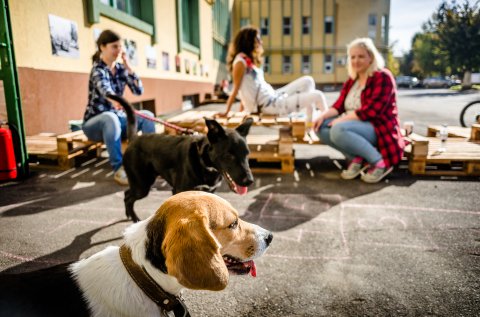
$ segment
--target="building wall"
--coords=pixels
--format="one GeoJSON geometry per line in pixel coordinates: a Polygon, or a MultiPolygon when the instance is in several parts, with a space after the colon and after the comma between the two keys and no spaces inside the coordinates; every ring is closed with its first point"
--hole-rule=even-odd
{"type": "MultiPolygon", "coordinates": [[[[102,15],[98,23],[90,24],[87,17],[87,0],[80,1],[62,0],[10,0],[10,11],[15,54],[19,79],[26,134],[31,135],[44,132],[64,133],[68,131],[68,121],[82,119],[87,102],[89,73],[92,65],[91,58],[96,49],[94,32],[98,30],[111,29],[120,34],[123,38],[135,41],[137,46],[138,65],[132,67],[144,82],[145,90],[143,96],[133,96],[127,88],[125,96],[132,102],[150,101],[151,110],[157,115],[178,111],[182,109],[183,96],[199,94],[201,101],[206,93],[211,93],[216,82],[218,71],[223,65],[213,58],[212,27],[212,6],[209,1],[199,0],[200,50],[199,54],[179,50],[177,35],[177,15],[176,0],[155,0],[155,30],[159,42],[153,44],[150,35],[102,15]],[[49,24],[49,14],[73,21],[77,24],[78,32],[79,55],[76,59],[52,55],[49,24]],[[157,64],[155,69],[148,68],[146,62],[146,45],[152,45],[156,51],[157,64]],[[186,73],[185,64],[186,59],[190,60],[190,65],[202,63],[208,70],[201,76],[199,66],[196,73],[186,73]],[[162,52],[168,52],[170,71],[162,70],[162,52]],[[175,70],[175,58],[177,54],[181,63],[180,73],[175,70]]],[[[231,8],[234,0],[229,0],[231,8]]]]}
{"type": "Polygon", "coordinates": [[[265,74],[266,80],[275,86],[281,86],[303,75],[311,75],[319,87],[338,87],[347,79],[348,75],[344,62],[347,54],[346,49],[347,44],[356,38],[369,36],[369,15],[376,16],[375,34],[372,38],[381,52],[386,56],[388,47],[388,19],[390,8],[390,0],[244,0],[236,0],[233,11],[233,30],[235,34],[240,28],[242,19],[248,19],[253,26],[260,27],[260,18],[269,18],[269,34],[262,37],[266,56],[270,57],[270,70],[265,74]],[[291,73],[284,73],[282,69],[284,55],[290,55],[293,68],[291,73]],[[311,30],[309,34],[302,34],[302,16],[311,17],[311,30]],[[283,17],[291,17],[292,30],[291,35],[283,35],[283,17]],[[325,34],[325,16],[333,16],[333,33],[325,34]],[[310,72],[302,72],[302,55],[310,55],[310,72]],[[325,54],[333,55],[331,74],[325,71],[325,54]],[[384,27],[386,31],[382,39],[382,16],[386,17],[384,27]]]}

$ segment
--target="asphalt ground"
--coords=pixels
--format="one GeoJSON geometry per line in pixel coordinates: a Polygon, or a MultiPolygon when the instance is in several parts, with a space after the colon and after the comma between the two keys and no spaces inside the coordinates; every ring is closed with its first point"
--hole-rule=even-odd
{"type": "MultiPolygon", "coordinates": [[[[274,232],[273,243],[264,256],[256,261],[258,277],[232,276],[227,288],[220,292],[186,290],[183,296],[193,316],[478,316],[480,312],[480,177],[415,177],[410,175],[403,164],[386,180],[378,184],[366,184],[358,179],[350,181],[342,180],[334,161],[344,164],[341,154],[323,145],[296,145],[295,174],[255,174],[255,181],[246,196],[234,195],[224,183],[216,194],[231,202],[245,220],[255,223],[274,232]]],[[[86,257],[110,245],[120,245],[123,231],[130,223],[124,217],[123,188],[115,183],[106,158],[87,160],[84,165],[68,171],[37,170],[25,181],[0,183],[0,269],[2,274],[32,270],[86,257]]],[[[171,195],[169,186],[159,178],[148,197],[137,202],[136,209],[142,220],[156,211],[163,201],[171,195]]],[[[411,112],[419,98],[407,91],[401,100],[405,106],[403,113],[411,112]]],[[[462,104],[469,96],[464,95],[454,99],[444,96],[444,102],[462,104]]],[[[418,122],[430,122],[419,112],[415,117],[418,122]]],[[[438,121],[451,120],[450,116],[439,116],[438,121]]],[[[327,96],[331,101],[336,95],[332,93],[327,96]]],[[[430,105],[423,107],[427,115],[430,105]]]]}

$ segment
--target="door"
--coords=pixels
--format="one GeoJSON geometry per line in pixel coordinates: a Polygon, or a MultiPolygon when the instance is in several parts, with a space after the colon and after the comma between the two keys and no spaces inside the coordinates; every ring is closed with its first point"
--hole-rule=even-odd
{"type": "Polygon", "coordinates": [[[14,144],[15,155],[17,166],[18,177],[21,178],[28,176],[28,155],[26,147],[24,127],[19,87],[15,61],[10,19],[9,13],[8,0],[0,0],[0,89],[3,85],[3,92],[4,96],[0,96],[0,100],[4,100],[4,106],[6,110],[6,114],[0,110],[0,120],[6,120],[12,133],[14,144]],[[6,115],[6,119],[2,117],[6,115]]]}

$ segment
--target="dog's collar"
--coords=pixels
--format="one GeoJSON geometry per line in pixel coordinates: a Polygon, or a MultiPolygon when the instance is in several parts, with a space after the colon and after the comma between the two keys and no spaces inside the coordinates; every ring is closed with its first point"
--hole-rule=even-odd
{"type": "Polygon", "coordinates": [[[131,251],[129,247],[124,244],[119,249],[120,256],[124,266],[129,274],[135,282],[150,299],[154,302],[162,309],[166,311],[173,311],[175,316],[189,317],[190,315],[185,305],[181,299],[167,292],[161,288],[146,271],[145,269],[133,261],[131,251]]]}
{"type": "Polygon", "coordinates": [[[208,171],[212,173],[218,173],[218,171],[214,166],[214,164],[210,157],[209,152],[209,145],[208,143],[204,144],[201,144],[197,143],[197,152],[198,150],[200,160],[200,164],[208,171]]]}

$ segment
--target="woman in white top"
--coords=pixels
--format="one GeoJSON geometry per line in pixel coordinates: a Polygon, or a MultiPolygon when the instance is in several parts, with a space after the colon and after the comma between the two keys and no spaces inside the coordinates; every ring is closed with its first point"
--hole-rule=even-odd
{"type": "Polygon", "coordinates": [[[323,111],[327,110],[327,103],[324,94],[319,90],[315,90],[315,82],[311,76],[304,76],[295,80],[283,87],[276,90],[269,84],[265,81],[263,71],[261,67],[261,58],[263,51],[262,41],[258,29],[250,26],[243,28],[239,31],[230,45],[229,54],[227,61],[227,65],[233,77],[233,89],[227,101],[227,110],[219,116],[227,116],[238,94],[239,94],[241,102],[240,110],[250,112],[260,112],[264,114],[271,114],[282,115],[301,110],[305,108],[307,117],[306,120],[307,131],[313,128],[312,119],[314,108],[323,111]]]}

